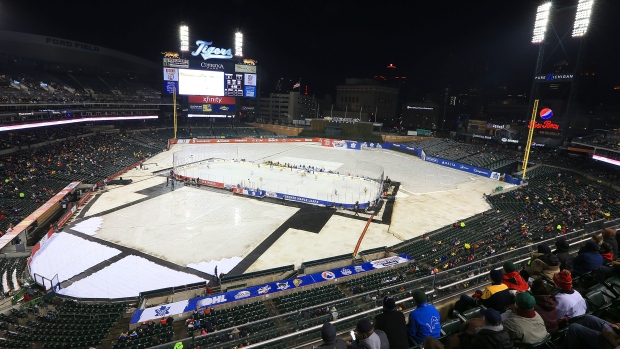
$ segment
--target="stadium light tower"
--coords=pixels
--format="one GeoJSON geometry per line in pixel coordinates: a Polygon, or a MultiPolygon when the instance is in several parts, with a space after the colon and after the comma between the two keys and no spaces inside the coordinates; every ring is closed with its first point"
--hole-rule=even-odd
{"type": "Polygon", "coordinates": [[[240,32],[236,32],[235,35],[235,54],[233,54],[237,57],[243,57],[243,34],[240,32]]]}
{"type": "MultiPolygon", "coordinates": [[[[538,5],[532,39],[532,43],[539,44],[539,49],[534,77],[540,75],[543,63],[545,46],[544,44],[546,31],[549,24],[550,13],[552,6],[552,2],[546,2],[539,6],[538,5]]],[[[533,135],[533,124],[536,116],[538,105],[538,99],[534,101],[532,109],[532,114],[524,156],[523,165],[523,179],[527,179],[525,178],[529,158],[529,154],[533,135]]],[[[530,96],[530,100],[528,105],[532,105],[532,100],[536,92],[536,81],[533,81],[530,96]]]]}
{"type": "Polygon", "coordinates": [[[185,52],[189,51],[189,29],[187,25],[181,25],[179,30],[180,44],[180,50],[181,52],[185,52]]]}
{"type": "MultiPolygon", "coordinates": [[[[534,76],[540,75],[542,69],[545,47],[544,43],[545,39],[545,35],[549,22],[550,14],[552,6],[552,2],[549,1],[538,6],[537,10],[532,39],[532,43],[539,45],[539,49],[534,76]]],[[[536,91],[535,88],[536,84],[534,80],[531,91],[528,105],[532,105],[533,98],[536,91]]]]}
{"type": "Polygon", "coordinates": [[[579,0],[572,34],[572,37],[579,37],[584,36],[587,32],[589,26],[594,0],[579,0]]]}
{"type": "Polygon", "coordinates": [[[536,15],[535,23],[533,32],[532,43],[538,44],[543,42],[545,38],[545,34],[547,29],[549,20],[550,12],[552,4],[551,2],[546,2],[538,7],[536,15]]]}

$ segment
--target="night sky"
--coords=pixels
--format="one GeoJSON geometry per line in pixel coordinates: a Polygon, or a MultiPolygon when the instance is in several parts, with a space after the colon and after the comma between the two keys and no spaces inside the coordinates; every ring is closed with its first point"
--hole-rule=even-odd
{"type": "MultiPolygon", "coordinates": [[[[504,86],[516,91],[526,91],[530,85],[538,49],[530,43],[536,8],[542,0],[481,0],[373,1],[363,0],[341,1],[196,1],[180,0],[167,2],[127,1],[90,2],[69,0],[61,2],[47,1],[5,1],[0,1],[0,29],[52,36],[86,42],[133,54],[154,61],[159,60],[162,51],[178,51],[178,25],[183,21],[190,27],[190,44],[199,39],[213,41],[215,47],[234,47],[234,33],[238,27],[244,34],[246,57],[256,59],[263,70],[265,85],[262,91],[272,89],[280,76],[290,80],[302,79],[302,85],[309,85],[310,94],[320,95],[333,92],[334,86],[348,77],[369,77],[385,73],[385,67],[391,63],[398,67],[398,74],[407,76],[410,87],[425,93],[433,92],[447,85],[460,89],[473,84],[483,87],[504,86]]],[[[620,51],[616,38],[620,36],[620,27],[615,16],[620,13],[620,0],[598,0],[585,47],[584,63],[595,65],[606,85],[620,82],[616,60],[620,51]]],[[[577,0],[553,1],[558,9],[577,4],[577,0]]],[[[562,13],[572,23],[575,9],[562,13]]],[[[566,33],[558,19],[559,35],[566,33]]]]}

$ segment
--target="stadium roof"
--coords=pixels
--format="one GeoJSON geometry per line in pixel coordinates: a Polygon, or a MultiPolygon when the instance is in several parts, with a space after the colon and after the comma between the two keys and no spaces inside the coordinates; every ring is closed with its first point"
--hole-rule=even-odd
{"type": "Polygon", "coordinates": [[[125,53],[96,45],[78,41],[47,36],[0,30],[0,52],[9,55],[50,62],[90,67],[105,68],[128,71],[139,73],[151,73],[160,66],[158,63],[125,53]]]}

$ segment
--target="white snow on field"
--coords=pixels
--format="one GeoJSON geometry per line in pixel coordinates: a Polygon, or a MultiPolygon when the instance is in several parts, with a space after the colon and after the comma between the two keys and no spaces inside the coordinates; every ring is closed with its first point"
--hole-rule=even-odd
{"type": "Polygon", "coordinates": [[[92,217],[81,222],[72,227],[72,230],[91,236],[95,235],[101,226],[103,222],[103,218],[99,217],[92,217]]]}
{"type": "Polygon", "coordinates": [[[58,274],[58,281],[62,282],[82,272],[87,269],[119,254],[119,250],[81,238],[65,232],[61,232],[53,235],[35,256],[30,265],[31,273],[35,273],[51,280],[58,274]]]}
{"type": "Polygon", "coordinates": [[[176,271],[159,265],[143,258],[131,255],[124,258],[97,272],[59,291],[60,294],[90,298],[110,298],[137,297],[140,292],[159,289],[169,287],[180,286],[193,283],[200,282],[205,280],[194,275],[176,271]]]}

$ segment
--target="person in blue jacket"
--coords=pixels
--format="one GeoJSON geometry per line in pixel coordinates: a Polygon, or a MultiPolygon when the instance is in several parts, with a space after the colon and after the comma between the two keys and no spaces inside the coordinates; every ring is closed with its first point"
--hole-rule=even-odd
{"type": "Polygon", "coordinates": [[[425,338],[431,336],[429,337],[439,338],[441,334],[440,314],[435,307],[427,303],[427,297],[423,290],[417,290],[413,292],[412,297],[416,305],[416,309],[409,314],[409,321],[407,327],[408,335],[418,343],[423,343],[425,338]]]}
{"type": "Polygon", "coordinates": [[[578,276],[583,275],[600,267],[603,265],[603,258],[600,253],[599,245],[593,240],[589,240],[572,262],[573,266],[573,275],[578,276]]]}

